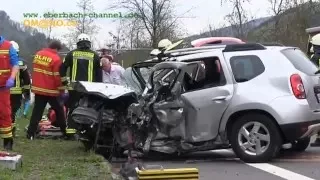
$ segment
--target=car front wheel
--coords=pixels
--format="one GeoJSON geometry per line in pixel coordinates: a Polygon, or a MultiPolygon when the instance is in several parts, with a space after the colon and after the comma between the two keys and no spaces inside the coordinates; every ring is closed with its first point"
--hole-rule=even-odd
{"type": "Polygon", "coordinates": [[[262,114],[255,114],[247,114],[238,118],[232,127],[230,139],[231,144],[234,151],[237,156],[243,161],[251,163],[268,162],[278,154],[282,144],[282,138],[277,126],[272,119],[267,116],[262,114]]]}

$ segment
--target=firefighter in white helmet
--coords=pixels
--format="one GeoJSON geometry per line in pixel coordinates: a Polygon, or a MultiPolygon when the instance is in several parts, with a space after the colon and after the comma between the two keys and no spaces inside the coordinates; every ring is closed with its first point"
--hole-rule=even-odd
{"type": "MultiPolygon", "coordinates": [[[[313,49],[313,53],[311,57],[311,61],[317,65],[319,68],[320,62],[320,33],[319,33],[315,35],[314,35],[311,40],[312,45],[313,49]]],[[[318,132],[318,136],[314,143],[311,143],[311,146],[315,146],[320,147],[320,132],[318,132]]]]}
{"type": "MultiPolygon", "coordinates": [[[[16,135],[16,124],[15,122],[16,118],[16,114],[20,107],[23,99],[26,101],[30,100],[30,76],[28,71],[27,66],[21,58],[19,57],[19,70],[16,76],[15,81],[14,87],[10,88],[10,98],[12,110],[11,114],[12,122],[13,129],[12,130],[14,138],[16,135]]],[[[18,43],[14,41],[9,41],[16,50],[18,55],[19,56],[19,47],[18,43]]]]}
{"type": "MultiPolygon", "coordinates": [[[[86,34],[81,33],[77,38],[77,48],[69,52],[64,59],[62,64],[60,68],[60,75],[65,86],[68,86],[70,80],[66,77],[70,77],[71,82],[81,81],[94,82],[102,82],[102,70],[100,64],[100,59],[99,54],[91,49],[91,42],[90,37],[86,34]],[[69,74],[67,74],[67,69],[70,68],[69,74]]],[[[71,138],[76,132],[75,125],[71,117],[71,113],[75,108],[75,106],[80,98],[81,94],[79,92],[75,91],[70,87],[68,87],[69,92],[69,96],[66,103],[67,111],[68,111],[67,126],[68,126],[66,132],[71,138]]]]}
{"type": "Polygon", "coordinates": [[[162,39],[158,44],[158,49],[161,51],[165,50],[167,48],[172,45],[172,42],[170,40],[166,39],[162,39]]]}
{"type": "Polygon", "coordinates": [[[170,40],[166,39],[161,39],[163,40],[160,40],[158,44],[158,48],[157,49],[153,49],[150,53],[150,56],[153,57],[157,57],[161,52],[165,51],[168,47],[172,45],[172,42],[170,40]]]}
{"type": "Polygon", "coordinates": [[[315,35],[314,35],[311,40],[311,42],[312,46],[310,52],[311,50],[312,54],[311,58],[312,62],[313,62],[319,66],[320,52],[320,33],[315,35]]]}

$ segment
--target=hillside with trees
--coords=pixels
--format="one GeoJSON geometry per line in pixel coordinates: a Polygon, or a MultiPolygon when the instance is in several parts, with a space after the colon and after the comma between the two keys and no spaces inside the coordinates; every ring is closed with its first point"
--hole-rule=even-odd
{"type": "MultiPolygon", "coordinates": [[[[37,29],[23,26],[21,23],[13,21],[10,18],[5,11],[0,11],[0,35],[5,37],[6,39],[11,41],[11,40],[15,41],[19,44],[20,48],[20,56],[27,61],[29,66],[30,66],[32,61],[32,57],[36,52],[42,48],[47,46],[47,44],[50,40],[51,39],[47,38],[46,34],[38,31],[37,29]]],[[[68,50],[65,45],[63,50],[68,50]]]]}

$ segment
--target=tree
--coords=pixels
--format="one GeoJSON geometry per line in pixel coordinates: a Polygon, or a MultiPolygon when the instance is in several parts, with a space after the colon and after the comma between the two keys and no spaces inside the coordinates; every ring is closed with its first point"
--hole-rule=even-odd
{"type": "Polygon", "coordinates": [[[77,36],[82,33],[88,34],[91,38],[93,41],[95,35],[99,32],[99,28],[95,23],[95,19],[88,16],[86,15],[94,12],[93,0],[80,0],[77,2],[77,6],[82,14],[79,18],[73,18],[75,17],[68,18],[72,21],[76,21],[77,25],[74,27],[70,28],[68,33],[64,35],[64,37],[67,42],[68,47],[72,50],[77,41],[77,36]]]}
{"type": "Polygon", "coordinates": [[[223,2],[231,4],[233,8],[232,12],[227,15],[226,16],[227,21],[229,22],[235,32],[235,36],[239,38],[246,38],[248,32],[247,29],[246,25],[252,18],[247,17],[249,16],[248,12],[244,9],[243,4],[247,2],[248,3],[251,1],[249,0],[221,0],[221,4],[222,6],[223,2]]]}
{"type": "Polygon", "coordinates": [[[139,35],[141,33],[148,35],[149,40],[152,47],[156,48],[159,41],[164,38],[172,39],[176,39],[179,34],[177,31],[179,25],[178,21],[181,16],[174,15],[174,6],[171,0],[114,0],[116,4],[113,8],[120,9],[125,9],[129,12],[134,13],[138,15],[135,19],[127,19],[131,23],[135,23],[133,24],[140,28],[133,28],[131,32],[134,32],[139,35]]]}

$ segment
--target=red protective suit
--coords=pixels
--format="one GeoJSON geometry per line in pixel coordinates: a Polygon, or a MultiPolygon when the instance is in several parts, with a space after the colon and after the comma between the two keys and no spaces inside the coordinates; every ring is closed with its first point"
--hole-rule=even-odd
{"type": "Polygon", "coordinates": [[[35,56],[34,63],[33,61],[32,86],[32,91],[34,94],[48,96],[59,96],[60,94],[60,89],[62,88],[62,84],[60,76],[59,71],[60,66],[62,63],[58,54],[57,51],[47,48],[40,50],[35,56]]]}
{"type": "MultiPolygon", "coordinates": [[[[12,136],[12,124],[11,113],[10,94],[10,90],[8,89],[4,89],[6,90],[1,89],[0,92],[0,137],[3,138],[11,138],[12,136]]],[[[11,45],[10,42],[5,40],[0,46],[0,86],[1,88],[5,87],[6,83],[6,82],[9,78],[11,74],[11,67],[10,63],[9,50],[11,45]]]]}

